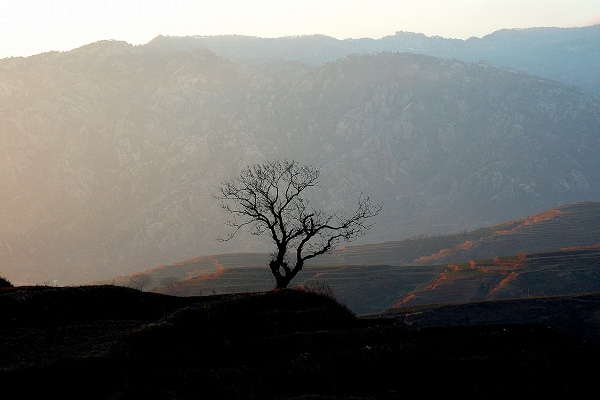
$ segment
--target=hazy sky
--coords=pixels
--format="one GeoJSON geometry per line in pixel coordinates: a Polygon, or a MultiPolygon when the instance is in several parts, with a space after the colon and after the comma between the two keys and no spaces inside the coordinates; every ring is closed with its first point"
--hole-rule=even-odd
{"type": "Polygon", "coordinates": [[[502,28],[522,28],[547,26],[564,27],[581,27],[600,23],[600,0],[365,0],[134,0],[0,0],[0,58],[31,55],[53,50],[66,51],[95,41],[109,39],[123,40],[131,44],[144,44],[160,34],[174,36],[232,34],[266,37],[277,37],[310,34],[323,34],[340,39],[368,37],[376,39],[400,31],[418,32],[426,35],[465,39],[474,36],[479,38],[502,28]]]}

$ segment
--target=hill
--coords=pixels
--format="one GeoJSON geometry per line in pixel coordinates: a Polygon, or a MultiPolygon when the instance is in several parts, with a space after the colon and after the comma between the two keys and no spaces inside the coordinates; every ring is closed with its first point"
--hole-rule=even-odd
{"type": "Polygon", "coordinates": [[[268,244],[254,237],[223,243],[216,239],[225,235],[227,217],[212,198],[221,182],[235,175],[246,165],[270,159],[291,158],[320,167],[322,187],[311,194],[311,202],[329,212],[351,210],[360,191],[385,205],[369,234],[354,244],[365,244],[466,231],[510,221],[565,204],[600,199],[598,124],[600,120],[600,98],[588,91],[517,70],[493,67],[486,63],[397,52],[353,54],[316,66],[292,60],[264,59],[260,62],[233,60],[204,48],[156,50],[153,45],[133,46],[123,42],[102,41],[63,53],[46,53],[30,57],[0,60],[0,163],[1,273],[17,284],[82,284],[205,255],[239,252],[254,253],[269,251],[268,244]]]}
{"type": "Polygon", "coordinates": [[[406,306],[402,304],[391,307],[378,315],[379,317],[392,318],[400,320],[417,329],[451,326],[470,326],[508,324],[536,325],[548,327],[558,332],[577,337],[594,344],[600,344],[597,311],[599,298],[597,292],[580,294],[560,295],[480,301],[449,304],[426,304],[418,306],[406,306]]]}
{"type": "MultiPolygon", "coordinates": [[[[600,272],[597,267],[600,263],[600,202],[571,204],[551,209],[520,219],[480,229],[452,234],[367,245],[347,246],[316,259],[297,276],[293,284],[306,284],[317,282],[331,287],[345,304],[358,314],[377,313],[395,305],[440,304],[566,294],[576,294],[600,291],[600,272]]],[[[152,280],[146,289],[178,296],[187,296],[269,290],[273,288],[274,282],[267,267],[269,258],[269,253],[231,253],[191,259],[184,262],[151,268],[141,272],[152,280]]],[[[114,284],[127,286],[132,275],[115,277],[114,284]]]]}
{"type": "MultiPolygon", "coordinates": [[[[575,397],[600,395],[594,379],[599,347],[593,342],[515,317],[525,306],[542,321],[547,312],[560,309],[565,317],[574,317],[581,309],[555,299],[551,305],[548,300],[528,299],[516,303],[503,302],[500,308],[504,315],[494,319],[497,302],[486,303],[484,313],[490,324],[475,325],[464,324],[465,319],[450,319],[439,306],[430,312],[422,308],[414,326],[395,318],[358,318],[333,298],[314,292],[290,290],[185,298],[149,293],[109,285],[70,287],[17,287],[0,289],[0,308],[5,312],[0,329],[0,383],[4,393],[17,393],[24,398],[153,399],[193,399],[198,398],[239,399],[332,399],[375,400],[406,398],[406,390],[423,390],[434,395],[460,395],[467,398],[514,395],[575,397]],[[437,327],[427,327],[427,315],[435,315],[431,324],[437,327]]],[[[598,305],[598,294],[579,297],[580,302],[598,305]]],[[[598,324],[597,317],[585,322],[598,324]]]]}

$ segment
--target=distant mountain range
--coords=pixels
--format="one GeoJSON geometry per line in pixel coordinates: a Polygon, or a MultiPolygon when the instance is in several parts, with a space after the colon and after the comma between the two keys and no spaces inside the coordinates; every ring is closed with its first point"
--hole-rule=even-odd
{"type": "Polygon", "coordinates": [[[364,38],[340,40],[322,35],[313,35],[278,38],[265,38],[229,35],[215,36],[179,37],[159,36],[147,45],[160,51],[171,51],[175,48],[181,51],[190,51],[201,46],[227,58],[239,61],[270,59],[295,60],[316,66],[342,58],[350,54],[369,54],[385,52],[405,52],[476,63],[480,62],[494,67],[516,69],[570,85],[574,85],[593,92],[600,93],[600,25],[579,28],[553,28],[503,29],[480,38],[473,37],[466,40],[445,38],[437,36],[429,37],[419,33],[399,31],[392,35],[377,39],[364,38]]]}
{"type": "MultiPolygon", "coordinates": [[[[267,159],[288,158],[317,165],[322,171],[321,190],[314,192],[313,203],[329,211],[350,208],[361,191],[385,206],[374,227],[358,244],[396,241],[409,237],[449,234],[499,224],[566,204],[600,200],[600,98],[595,93],[598,80],[598,27],[501,31],[480,39],[457,41],[403,33],[379,40],[340,41],[320,36],[271,40],[239,37],[185,38],[159,37],[142,47],[114,41],[97,42],[71,51],[0,60],[0,260],[0,274],[16,284],[76,284],[102,280],[200,256],[229,253],[259,253],[269,251],[269,243],[249,235],[228,243],[219,243],[227,218],[212,197],[220,182],[237,174],[244,166],[267,159]],[[461,60],[458,54],[469,46],[481,48],[472,60],[461,60]],[[394,42],[396,48],[366,46],[394,42]],[[525,64],[548,67],[543,72],[525,64]]],[[[439,248],[422,257],[434,257],[439,248]]]]}
{"type": "MultiPolygon", "coordinates": [[[[340,248],[315,260],[297,276],[294,284],[327,284],[349,308],[359,314],[381,313],[390,308],[459,303],[519,298],[600,292],[600,202],[590,203],[579,203],[548,210],[525,218],[485,228],[454,234],[340,248]]],[[[271,290],[275,284],[268,269],[269,253],[234,253],[195,258],[184,262],[152,268],[142,272],[151,279],[146,289],[178,296],[190,296],[271,290]]],[[[113,282],[118,285],[128,285],[131,276],[119,276],[113,282]]]]}

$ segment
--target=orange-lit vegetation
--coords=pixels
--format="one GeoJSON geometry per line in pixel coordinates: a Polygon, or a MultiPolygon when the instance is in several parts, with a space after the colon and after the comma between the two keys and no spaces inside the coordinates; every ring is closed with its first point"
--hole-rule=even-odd
{"type": "Polygon", "coordinates": [[[416,259],[415,262],[423,264],[428,263],[434,262],[452,256],[454,252],[467,250],[472,247],[473,243],[472,241],[466,241],[462,243],[455,246],[451,249],[441,249],[438,253],[427,256],[423,256],[416,259]]]}
{"type": "Polygon", "coordinates": [[[514,272],[511,272],[509,275],[498,283],[498,285],[490,290],[490,294],[501,289],[502,287],[507,285],[512,281],[516,279],[518,275],[514,272]]]}
{"type": "Polygon", "coordinates": [[[550,209],[543,212],[530,216],[524,218],[521,223],[520,223],[509,230],[499,231],[495,232],[500,235],[511,234],[517,232],[525,226],[537,224],[543,222],[548,221],[556,217],[564,214],[563,210],[557,209],[550,209]]]}

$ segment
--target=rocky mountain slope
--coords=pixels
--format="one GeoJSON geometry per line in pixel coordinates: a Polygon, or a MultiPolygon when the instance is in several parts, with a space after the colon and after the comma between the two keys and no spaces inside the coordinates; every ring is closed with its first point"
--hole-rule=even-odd
{"type": "Polygon", "coordinates": [[[227,218],[211,196],[219,184],[250,163],[286,157],[317,165],[322,171],[322,191],[314,193],[313,204],[329,210],[344,210],[363,191],[385,206],[372,231],[358,243],[375,243],[417,235],[455,232],[500,223],[564,204],[600,198],[600,143],[598,135],[600,100],[588,92],[532,75],[477,63],[400,53],[353,55],[318,66],[283,60],[233,61],[203,49],[156,50],[155,44],[134,47],[122,42],[97,42],[69,52],[0,60],[0,223],[0,273],[15,283],[80,284],[208,254],[269,251],[266,242],[245,236],[226,244],[217,242],[227,218]]]}

